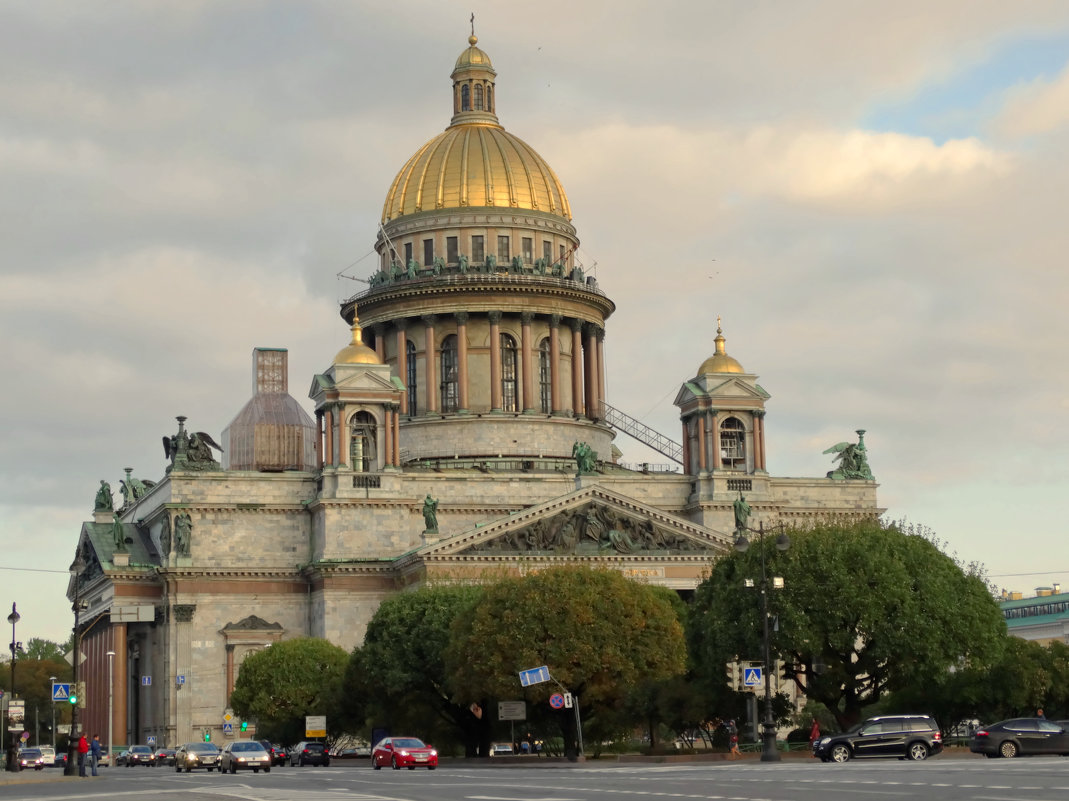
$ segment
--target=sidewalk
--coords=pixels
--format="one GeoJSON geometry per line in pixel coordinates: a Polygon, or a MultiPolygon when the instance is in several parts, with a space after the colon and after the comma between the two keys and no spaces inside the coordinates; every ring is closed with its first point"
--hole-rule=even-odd
{"type": "Polygon", "coordinates": [[[0,770],[0,786],[19,784],[69,782],[81,781],[82,776],[65,776],[62,768],[46,768],[42,770],[24,770],[17,772],[9,772],[5,770],[0,770]]]}

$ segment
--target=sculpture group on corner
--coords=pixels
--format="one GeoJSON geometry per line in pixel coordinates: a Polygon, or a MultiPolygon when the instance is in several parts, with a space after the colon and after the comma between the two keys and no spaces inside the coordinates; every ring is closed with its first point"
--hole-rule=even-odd
{"type": "Polygon", "coordinates": [[[163,437],[165,456],[171,463],[166,469],[167,474],[173,470],[198,471],[217,471],[221,469],[220,464],[213,456],[212,449],[222,452],[222,447],[206,432],[196,432],[190,433],[185,430],[185,416],[178,416],[179,431],[174,435],[163,437]]]}
{"type": "Polygon", "coordinates": [[[576,462],[577,468],[577,475],[588,475],[596,472],[597,456],[597,452],[594,450],[585,442],[576,441],[573,445],[572,455],[576,462]]]}
{"type": "Polygon", "coordinates": [[[827,478],[838,480],[874,480],[867,458],[867,451],[864,440],[865,429],[856,430],[858,437],[858,443],[841,442],[825,450],[824,454],[836,453],[835,460],[840,463],[837,469],[827,472],[827,478]]]}

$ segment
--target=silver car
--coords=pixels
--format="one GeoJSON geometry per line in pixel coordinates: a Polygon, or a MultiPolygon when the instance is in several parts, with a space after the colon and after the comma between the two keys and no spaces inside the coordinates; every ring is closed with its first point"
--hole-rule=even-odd
{"type": "Polygon", "coordinates": [[[272,762],[272,755],[259,742],[248,740],[230,742],[224,747],[220,756],[219,768],[221,773],[228,771],[233,774],[240,770],[251,770],[257,774],[262,768],[265,773],[270,771],[272,762]]]}

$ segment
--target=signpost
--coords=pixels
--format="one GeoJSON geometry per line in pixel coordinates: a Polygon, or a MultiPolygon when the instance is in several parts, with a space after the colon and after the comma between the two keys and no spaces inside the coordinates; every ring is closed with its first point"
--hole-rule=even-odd
{"type": "Polygon", "coordinates": [[[306,716],[306,728],[305,737],[326,737],[326,716],[306,716]]]}
{"type": "Polygon", "coordinates": [[[67,701],[69,697],[71,685],[68,683],[52,683],[52,699],[54,702],[59,701],[67,701]]]}
{"type": "Polygon", "coordinates": [[[550,696],[549,703],[552,708],[557,709],[562,709],[565,705],[565,699],[563,694],[559,693],[555,693],[550,696]]]}
{"type": "Polygon", "coordinates": [[[562,684],[551,676],[548,666],[543,665],[539,667],[525,670],[519,672],[520,684],[525,687],[549,681],[554,682],[562,692],[553,694],[550,699],[550,704],[554,709],[573,708],[575,716],[578,752],[578,756],[583,756],[584,751],[579,706],[577,699],[573,702],[573,697],[562,684]]]}
{"type": "Polygon", "coordinates": [[[519,673],[521,685],[525,687],[549,681],[551,678],[548,666],[542,666],[521,671],[519,673]]]}
{"type": "Polygon", "coordinates": [[[755,688],[761,686],[763,679],[763,667],[747,666],[744,671],[744,679],[743,683],[746,688],[755,688]]]}
{"type": "Polygon", "coordinates": [[[526,720],[526,705],[524,701],[501,701],[498,706],[499,708],[499,720],[503,721],[507,720],[511,721],[522,720],[526,720]]]}

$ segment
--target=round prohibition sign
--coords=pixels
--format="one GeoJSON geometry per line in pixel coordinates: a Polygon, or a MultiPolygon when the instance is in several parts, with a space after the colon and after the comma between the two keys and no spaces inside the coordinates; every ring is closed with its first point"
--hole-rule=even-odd
{"type": "Polygon", "coordinates": [[[560,709],[564,707],[565,700],[563,695],[559,693],[555,693],[550,697],[549,702],[552,708],[556,709],[560,709]]]}

